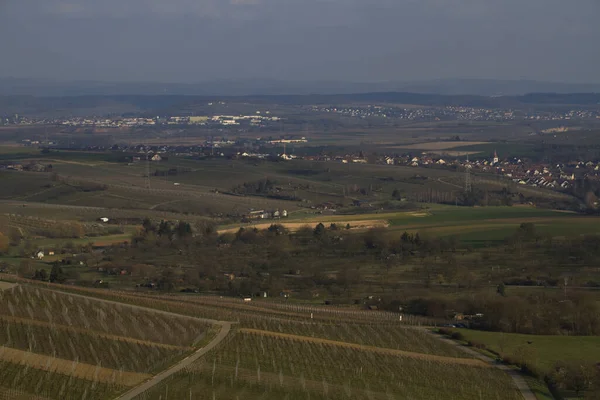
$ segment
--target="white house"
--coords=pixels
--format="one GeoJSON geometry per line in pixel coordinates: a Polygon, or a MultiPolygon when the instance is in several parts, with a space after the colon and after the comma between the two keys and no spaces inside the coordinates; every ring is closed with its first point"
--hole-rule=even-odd
{"type": "Polygon", "coordinates": [[[43,259],[45,255],[43,251],[40,251],[36,253],[36,255],[37,259],[41,260],[43,259]]]}

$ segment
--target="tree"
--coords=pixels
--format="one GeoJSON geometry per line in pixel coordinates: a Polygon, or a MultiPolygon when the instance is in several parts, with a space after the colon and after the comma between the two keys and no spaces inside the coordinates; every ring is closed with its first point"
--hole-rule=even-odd
{"type": "Polygon", "coordinates": [[[162,220],[160,224],[157,232],[159,236],[171,238],[173,231],[170,222],[162,220]]]}
{"type": "Polygon", "coordinates": [[[313,232],[314,236],[321,237],[325,234],[326,230],[324,225],[321,223],[319,223],[315,228],[313,232]]]}
{"type": "Polygon", "coordinates": [[[51,270],[49,278],[50,282],[62,283],[66,280],[66,276],[64,272],[58,263],[54,263],[51,270]]]}
{"type": "Polygon", "coordinates": [[[271,224],[267,230],[270,234],[271,233],[278,235],[282,235],[287,233],[287,229],[283,225],[279,224],[271,224]]]}
{"type": "Polygon", "coordinates": [[[10,242],[9,238],[1,233],[0,234],[0,254],[3,254],[8,253],[9,248],[10,246],[10,242]]]}
{"type": "Polygon", "coordinates": [[[154,231],[154,226],[149,218],[145,218],[143,221],[142,225],[146,234],[147,233],[154,231]]]}
{"type": "Polygon", "coordinates": [[[178,238],[179,239],[183,239],[188,238],[192,236],[192,229],[190,224],[186,222],[182,221],[181,220],[175,228],[175,232],[178,238]]]}
{"type": "Polygon", "coordinates": [[[45,269],[39,269],[41,270],[36,270],[34,275],[33,279],[43,281],[47,281],[48,279],[48,275],[45,269]]]}
{"type": "Polygon", "coordinates": [[[165,268],[162,273],[162,275],[158,282],[158,286],[157,284],[158,289],[166,291],[172,291],[175,287],[175,282],[176,276],[174,271],[170,268],[165,268]]]}
{"type": "Polygon", "coordinates": [[[518,229],[517,232],[517,237],[520,239],[527,241],[533,241],[537,239],[535,225],[532,223],[522,223],[518,229]]]}
{"type": "Polygon", "coordinates": [[[506,297],[505,289],[505,285],[502,281],[497,287],[497,293],[503,297],[506,297]]]}
{"type": "Polygon", "coordinates": [[[11,227],[9,231],[10,244],[13,246],[18,246],[21,242],[22,237],[21,233],[18,228],[12,227],[11,227]]]}
{"type": "Polygon", "coordinates": [[[593,367],[589,367],[576,362],[562,365],[557,365],[553,374],[552,377],[562,388],[574,391],[578,398],[582,392],[592,387],[594,379],[594,374],[593,367]]]}

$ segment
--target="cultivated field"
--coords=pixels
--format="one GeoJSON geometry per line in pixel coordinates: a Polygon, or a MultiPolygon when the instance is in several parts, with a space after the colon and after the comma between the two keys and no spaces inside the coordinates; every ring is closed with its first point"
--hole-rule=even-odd
{"type": "Polygon", "coordinates": [[[488,142],[472,141],[458,141],[454,142],[446,141],[441,141],[439,142],[432,142],[416,143],[407,145],[403,145],[395,146],[394,148],[410,150],[412,149],[416,150],[433,151],[437,151],[453,149],[459,147],[472,146],[488,144],[488,142]]]}
{"type": "Polygon", "coordinates": [[[139,396],[138,399],[153,399],[164,398],[165,393],[181,398],[188,396],[195,398],[233,398],[244,395],[254,398],[273,399],[283,398],[296,399],[304,398],[329,399],[380,399],[397,398],[430,399],[437,398],[442,392],[447,399],[478,399],[482,397],[492,399],[520,399],[520,394],[514,389],[508,376],[485,365],[478,364],[475,360],[469,360],[470,365],[458,363],[452,365],[432,359],[410,357],[378,351],[366,347],[338,345],[330,342],[272,334],[258,334],[241,330],[203,360],[196,363],[186,371],[174,376],[162,385],[139,396]]]}
{"type": "Polygon", "coordinates": [[[105,399],[141,383],[194,350],[193,346],[201,341],[210,325],[198,320],[146,311],[123,304],[111,304],[91,298],[51,291],[44,288],[19,285],[10,288],[5,283],[0,293],[0,361],[2,365],[0,376],[0,387],[21,391],[32,397],[82,399],[105,399]]]}
{"type": "MultiPolygon", "coordinates": [[[[274,223],[277,223],[283,226],[290,231],[296,231],[303,228],[308,227],[311,229],[317,224],[323,222],[327,222],[334,223],[340,226],[341,229],[346,229],[346,225],[350,225],[350,229],[363,229],[384,228],[389,226],[389,222],[381,219],[366,220],[344,219],[336,219],[330,220],[327,218],[321,219],[308,219],[304,222],[296,222],[276,221],[269,223],[245,224],[241,226],[242,227],[262,230],[267,229],[274,223]]],[[[218,233],[236,233],[240,228],[240,226],[235,227],[219,229],[218,233]]]]}

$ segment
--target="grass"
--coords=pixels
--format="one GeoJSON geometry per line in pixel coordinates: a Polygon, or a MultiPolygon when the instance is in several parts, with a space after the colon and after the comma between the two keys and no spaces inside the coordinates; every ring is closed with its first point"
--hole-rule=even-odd
{"type": "Polygon", "coordinates": [[[537,400],[555,400],[548,387],[545,383],[533,377],[528,375],[523,375],[528,385],[536,397],[537,400]]]}
{"type": "Polygon", "coordinates": [[[544,374],[550,372],[556,363],[575,361],[590,364],[596,364],[600,358],[600,337],[562,336],[554,336],[532,335],[490,332],[462,329],[460,331],[467,341],[472,340],[486,345],[486,347],[498,353],[507,355],[514,359],[525,359],[544,374]]]}

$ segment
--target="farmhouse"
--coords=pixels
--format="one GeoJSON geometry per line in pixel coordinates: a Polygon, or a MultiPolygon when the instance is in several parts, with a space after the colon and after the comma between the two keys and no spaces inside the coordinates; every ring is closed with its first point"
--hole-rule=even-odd
{"type": "Polygon", "coordinates": [[[41,260],[43,259],[45,255],[43,251],[38,251],[35,255],[35,256],[37,259],[41,260]]]}

